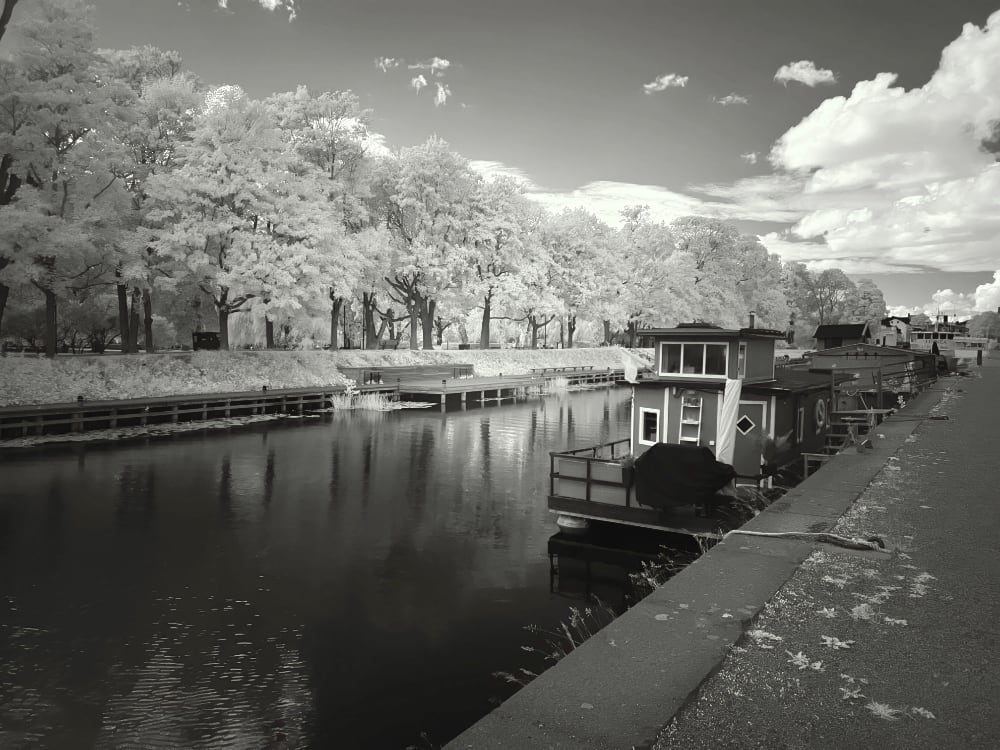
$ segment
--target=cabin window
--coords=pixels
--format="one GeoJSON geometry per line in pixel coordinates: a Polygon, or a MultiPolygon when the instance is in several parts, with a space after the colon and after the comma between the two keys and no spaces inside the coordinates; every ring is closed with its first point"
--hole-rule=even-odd
{"type": "Polygon", "coordinates": [[[640,427],[639,444],[651,445],[659,442],[659,429],[660,415],[659,411],[654,409],[640,408],[640,427]]]}
{"type": "Polygon", "coordinates": [[[667,344],[663,347],[664,353],[664,357],[663,368],[666,373],[680,373],[681,367],[682,345],[678,344],[667,344]]]}
{"type": "Polygon", "coordinates": [[[726,375],[727,368],[726,363],[727,354],[725,345],[706,345],[705,362],[705,373],[711,375],[726,375]]]}
{"type": "Polygon", "coordinates": [[[662,345],[662,365],[661,374],[682,374],[700,376],[726,376],[727,370],[728,344],[687,343],[681,344],[668,343],[662,345]]]}
{"type": "Polygon", "coordinates": [[[748,351],[746,342],[740,342],[738,350],[738,378],[745,378],[746,374],[747,354],[748,351]]]}

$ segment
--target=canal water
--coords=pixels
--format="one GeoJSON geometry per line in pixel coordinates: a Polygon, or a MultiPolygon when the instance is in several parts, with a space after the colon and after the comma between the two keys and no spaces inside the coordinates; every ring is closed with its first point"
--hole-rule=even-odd
{"type": "Polygon", "coordinates": [[[82,447],[37,449],[0,455],[0,748],[377,748],[434,747],[456,736],[514,690],[491,673],[545,666],[521,646],[543,644],[523,626],[554,627],[579,604],[552,589],[546,544],[556,525],[545,508],[550,452],[628,436],[628,389],[606,389],[546,396],[508,405],[453,411],[352,412],[231,432],[82,447]]]}

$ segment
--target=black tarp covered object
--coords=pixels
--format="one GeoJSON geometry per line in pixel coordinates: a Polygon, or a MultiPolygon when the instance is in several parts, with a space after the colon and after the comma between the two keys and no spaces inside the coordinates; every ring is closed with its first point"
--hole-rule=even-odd
{"type": "Polygon", "coordinates": [[[644,506],[663,509],[706,501],[736,477],[735,469],[730,465],[716,460],[714,453],[706,447],[678,444],[656,443],[635,460],[635,486],[637,503],[644,506]]]}

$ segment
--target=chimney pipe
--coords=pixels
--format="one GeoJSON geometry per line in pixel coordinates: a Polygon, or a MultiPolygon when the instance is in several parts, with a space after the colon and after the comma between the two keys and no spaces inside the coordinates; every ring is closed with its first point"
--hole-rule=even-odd
{"type": "Polygon", "coordinates": [[[747,326],[751,329],[755,328],[755,313],[750,311],[749,316],[749,326],[747,326]]]}

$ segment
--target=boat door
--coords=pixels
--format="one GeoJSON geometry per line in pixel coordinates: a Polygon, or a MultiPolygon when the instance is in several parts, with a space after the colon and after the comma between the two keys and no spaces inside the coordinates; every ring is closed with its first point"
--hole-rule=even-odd
{"type": "Polygon", "coordinates": [[[769,436],[767,421],[767,402],[754,402],[740,401],[736,425],[736,433],[733,464],[738,475],[745,476],[758,476],[761,470],[762,458],[762,436],[769,436]]]}

